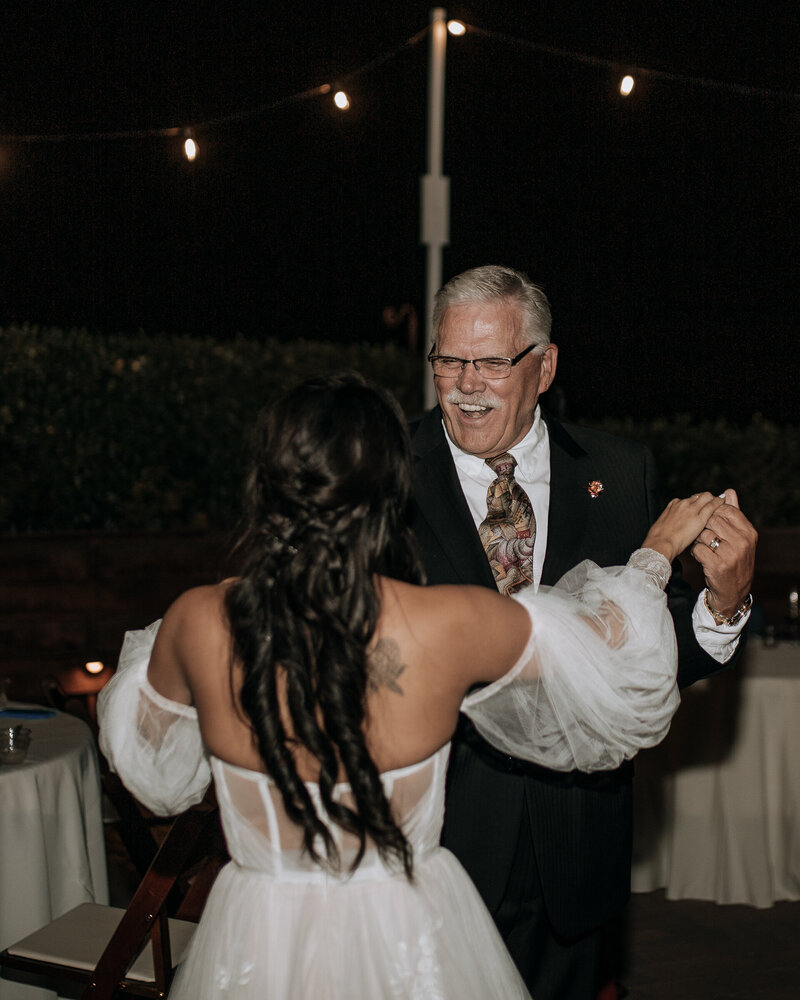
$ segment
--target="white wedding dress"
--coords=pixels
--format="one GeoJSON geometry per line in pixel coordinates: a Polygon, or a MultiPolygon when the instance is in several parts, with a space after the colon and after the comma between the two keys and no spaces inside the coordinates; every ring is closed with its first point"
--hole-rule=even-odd
{"type": "MultiPolygon", "coordinates": [[[[213,775],[231,862],[220,872],[170,994],[171,1000],[299,1000],[408,998],[412,1000],[507,1000],[529,996],[482,901],[456,857],[439,845],[449,744],[424,761],[382,775],[386,795],[413,849],[414,882],[383,864],[376,850],[369,848],[355,875],[338,877],[323,872],[301,850],[301,832],[286,816],[280,794],[268,775],[231,765],[205,752],[194,709],[168,701],[151,687],[145,673],[159,622],[144,630],[126,635],[117,673],[98,698],[102,751],[136,797],[157,813],[178,813],[202,798],[213,775]]],[[[623,567],[603,570],[587,562],[573,570],[556,587],[516,597],[528,608],[533,629],[523,656],[504,678],[466,697],[463,708],[487,739],[507,752],[560,770],[610,768],[664,738],[677,705],[675,639],[662,588],[670,571],[666,559],[642,549],[623,567]]],[[[354,840],[331,823],[345,866],[353,856],[354,840]]],[[[345,802],[351,795],[345,783],[336,790],[345,802]]],[[[308,785],[322,815],[317,787],[308,785]]]]}

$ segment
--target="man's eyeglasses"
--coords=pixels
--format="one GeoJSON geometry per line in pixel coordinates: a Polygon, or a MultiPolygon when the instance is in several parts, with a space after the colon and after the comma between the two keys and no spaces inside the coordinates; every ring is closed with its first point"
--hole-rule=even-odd
{"type": "Polygon", "coordinates": [[[512,369],[516,365],[538,345],[532,344],[513,358],[490,357],[469,360],[450,356],[433,354],[434,346],[428,356],[428,360],[431,364],[434,374],[443,377],[459,377],[467,365],[472,364],[477,372],[487,379],[503,379],[510,376],[512,369]]]}

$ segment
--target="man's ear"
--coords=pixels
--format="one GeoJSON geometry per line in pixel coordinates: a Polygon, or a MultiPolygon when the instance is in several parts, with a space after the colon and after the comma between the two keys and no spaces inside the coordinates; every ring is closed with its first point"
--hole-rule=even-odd
{"type": "Polygon", "coordinates": [[[539,392],[543,393],[551,386],[554,380],[557,367],[558,353],[558,349],[557,345],[551,343],[547,347],[544,353],[541,357],[539,392]]]}

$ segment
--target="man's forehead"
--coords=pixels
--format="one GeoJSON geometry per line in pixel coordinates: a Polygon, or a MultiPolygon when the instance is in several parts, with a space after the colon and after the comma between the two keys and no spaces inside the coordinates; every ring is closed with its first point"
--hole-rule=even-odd
{"type": "Polygon", "coordinates": [[[439,343],[436,348],[441,352],[444,344],[463,344],[472,347],[511,347],[520,336],[521,321],[518,310],[505,302],[458,305],[449,308],[444,315],[439,343]]]}

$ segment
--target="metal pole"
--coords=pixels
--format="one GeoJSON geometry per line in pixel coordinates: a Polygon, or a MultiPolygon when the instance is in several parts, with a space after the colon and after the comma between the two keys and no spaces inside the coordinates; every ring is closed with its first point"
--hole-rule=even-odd
{"type": "MultiPolygon", "coordinates": [[[[434,297],[442,282],[442,247],[449,244],[449,178],[442,175],[445,61],[447,32],[445,8],[433,8],[431,12],[431,29],[429,55],[428,91],[427,174],[421,178],[421,242],[426,245],[426,300],[424,329],[426,334],[424,348],[426,353],[433,341],[432,314],[434,297]]],[[[424,375],[424,409],[430,409],[436,402],[432,373],[426,364],[424,375]]]]}

